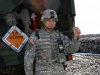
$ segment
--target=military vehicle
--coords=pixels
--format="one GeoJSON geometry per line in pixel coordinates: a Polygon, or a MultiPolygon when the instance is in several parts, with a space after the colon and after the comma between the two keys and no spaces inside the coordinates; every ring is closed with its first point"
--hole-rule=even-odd
{"type": "MultiPolygon", "coordinates": [[[[6,21],[4,17],[9,13],[14,13],[12,12],[19,14],[21,13],[21,10],[26,9],[28,10],[31,22],[31,24],[30,29],[34,31],[36,29],[40,28],[41,24],[40,20],[41,14],[45,9],[52,9],[56,11],[58,15],[58,20],[57,25],[55,29],[59,30],[60,31],[65,35],[69,35],[67,36],[71,39],[73,38],[73,34],[72,27],[74,26],[73,23],[75,23],[75,19],[74,19],[76,14],[75,11],[75,7],[74,0],[0,0],[0,75],[2,74],[5,75],[25,75],[24,73],[24,69],[23,65],[24,61],[24,56],[25,48],[23,47],[20,52],[17,52],[15,51],[10,47],[3,41],[2,40],[3,37],[8,31],[11,27],[12,26],[7,25],[6,21]],[[35,21],[31,18],[33,12],[35,13],[37,17],[35,21]],[[35,25],[37,26],[34,26],[35,25]]],[[[20,18],[18,21],[17,19],[17,23],[16,25],[20,30],[24,32],[25,30],[25,28],[22,21],[21,20],[20,18]]],[[[29,33],[24,33],[28,36],[31,34],[29,33]]]]}

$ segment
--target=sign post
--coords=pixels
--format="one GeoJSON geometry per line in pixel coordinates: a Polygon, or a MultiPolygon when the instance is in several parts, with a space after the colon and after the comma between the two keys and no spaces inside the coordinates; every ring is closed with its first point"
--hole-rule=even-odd
{"type": "Polygon", "coordinates": [[[23,47],[27,42],[28,40],[28,36],[21,31],[17,26],[12,26],[5,35],[2,39],[4,42],[14,50],[17,52],[20,52],[23,47]]]}

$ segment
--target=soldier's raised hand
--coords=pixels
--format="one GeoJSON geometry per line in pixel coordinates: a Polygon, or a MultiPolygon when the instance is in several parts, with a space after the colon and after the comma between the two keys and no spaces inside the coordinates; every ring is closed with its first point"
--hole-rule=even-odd
{"type": "Polygon", "coordinates": [[[74,39],[78,39],[81,33],[80,29],[78,28],[80,27],[73,27],[74,35],[74,39]]]}

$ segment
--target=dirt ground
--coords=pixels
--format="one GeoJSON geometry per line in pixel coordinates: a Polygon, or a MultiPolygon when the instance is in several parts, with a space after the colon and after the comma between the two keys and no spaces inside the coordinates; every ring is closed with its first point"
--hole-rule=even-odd
{"type": "Polygon", "coordinates": [[[74,55],[73,58],[73,60],[66,62],[67,66],[66,71],[67,71],[67,75],[100,75],[100,56],[95,55],[95,56],[90,55],[84,56],[86,55],[79,56],[81,55],[74,55]]]}

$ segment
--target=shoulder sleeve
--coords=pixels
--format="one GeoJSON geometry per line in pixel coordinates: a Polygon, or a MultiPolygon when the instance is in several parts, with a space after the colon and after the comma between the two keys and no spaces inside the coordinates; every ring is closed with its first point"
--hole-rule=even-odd
{"type": "Polygon", "coordinates": [[[37,39],[36,35],[35,37],[36,32],[33,32],[30,36],[27,43],[25,47],[25,49],[30,49],[35,45],[33,45],[29,42],[31,38],[35,43],[37,39]]]}
{"type": "MultiPolygon", "coordinates": [[[[26,75],[33,75],[33,63],[35,58],[36,44],[32,45],[33,44],[30,44],[29,40],[28,42],[25,49],[26,49],[24,57],[24,65],[25,69],[24,67],[26,75]]],[[[35,41],[36,41],[36,39],[35,32],[33,32],[30,37],[32,39],[35,41]]]]}
{"type": "Polygon", "coordinates": [[[81,41],[73,39],[71,40],[66,36],[62,34],[61,35],[63,42],[65,54],[72,54],[78,51],[79,50],[80,42],[81,41]]]}

